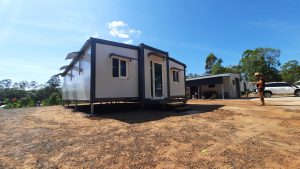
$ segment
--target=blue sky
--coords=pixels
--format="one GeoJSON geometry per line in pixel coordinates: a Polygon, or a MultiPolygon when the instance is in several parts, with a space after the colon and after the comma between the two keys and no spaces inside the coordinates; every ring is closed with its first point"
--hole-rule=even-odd
{"type": "Polygon", "coordinates": [[[33,80],[43,83],[47,81],[51,75],[58,73],[59,68],[69,62],[63,59],[70,52],[78,50],[89,37],[93,37],[134,44],[144,43],[169,52],[170,55],[186,64],[188,73],[204,74],[205,58],[211,52],[223,59],[225,66],[238,64],[244,50],[259,47],[269,47],[281,49],[281,63],[294,59],[300,61],[300,1],[282,0],[200,0],[189,1],[163,0],[97,0],[93,1],[83,0],[51,0],[47,1],[33,0],[0,0],[0,79],[9,78],[18,81],[25,80],[29,81],[33,80]]]}

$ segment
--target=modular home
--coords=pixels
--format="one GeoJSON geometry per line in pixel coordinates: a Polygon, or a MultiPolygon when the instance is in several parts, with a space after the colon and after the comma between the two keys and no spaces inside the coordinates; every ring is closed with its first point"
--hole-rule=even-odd
{"type": "Polygon", "coordinates": [[[186,91],[188,98],[192,99],[208,99],[213,98],[218,99],[216,98],[227,99],[240,98],[240,74],[228,73],[227,74],[223,74],[213,75],[203,76],[195,78],[187,79],[186,82],[186,91]]]}
{"type": "Polygon", "coordinates": [[[91,112],[93,112],[93,103],[119,101],[144,103],[156,103],[165,104],[171,102],[186,102],[185,93],[185,75],[186,65],[169,56],[169,53],[159,49],[143,44],[137,46],[115,42],[93,38],[89,38],[79,51],[69,53],[66,58],[71,60],[70,64],[61,67],[63,80],[62,91],[63,102],[89,102],[91,105],[91,112]]]}

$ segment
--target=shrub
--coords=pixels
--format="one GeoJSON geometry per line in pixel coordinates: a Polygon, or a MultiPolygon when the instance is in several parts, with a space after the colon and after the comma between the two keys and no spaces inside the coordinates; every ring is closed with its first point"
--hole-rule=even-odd
{"type": "Polygon", "coordinates": [[[61,104],[61,95],[58,93],[52,93],[49,98],[43,101],[42,100],[42,104],[43,106],[56,105],[61,104]]]}

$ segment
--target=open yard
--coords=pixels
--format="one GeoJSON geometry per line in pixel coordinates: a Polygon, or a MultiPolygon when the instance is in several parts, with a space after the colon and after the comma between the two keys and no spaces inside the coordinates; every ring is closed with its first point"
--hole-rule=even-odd
{"type": "Polygon", "coordinates": [[[126,107],[116,108],[108,112],[100,112],[97,117],[88,117],[84,112],[74,112],[70,109],[66,109],[61,106],[6,110],[0,110],[0,168],[140,168],[278,168],[300,168],[300,98],[292,97],[279,97],[266,100],[268,106],[260,107],[257,99],[247,100],[192,100],[187,103],[191,105],[191,110],[183,112],[173,111],[149,110],[139,111],[135,109],[130,111],[126,107]]]}

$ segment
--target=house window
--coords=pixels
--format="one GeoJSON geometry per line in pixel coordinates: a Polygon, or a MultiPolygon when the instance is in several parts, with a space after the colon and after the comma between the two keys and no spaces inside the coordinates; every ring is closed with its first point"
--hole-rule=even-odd
{"type": "Polygon", "coordinates": [[[211,84],[207,86],[210,88],[215,88],[215,84],[211,84]]]}
{"type": "Polygon", "coordinates": [[[120,73],[121,77],[127,77],[127,71],[126,73],[127,69],[127,65],[126,61],[122,60],[120,60],[120,68],[121,66],[120,73]]]}
{"type": "Polygon", "coordinates": [[[179,82],[179,72],[177,71],[173,71],[173,82],[179,82]]]}
{"type": "Polygon", "coordinates": [[[117,58],[112,58],[112,77],[117,78],[127,78],[127,62],[126,60],[122,60],[117,58]]]}
{"type": "Polygon", "coordinates": [[[112,61],[112,76],[115,77],[119,77],[119,59],[113,58],[112,61]]]}

